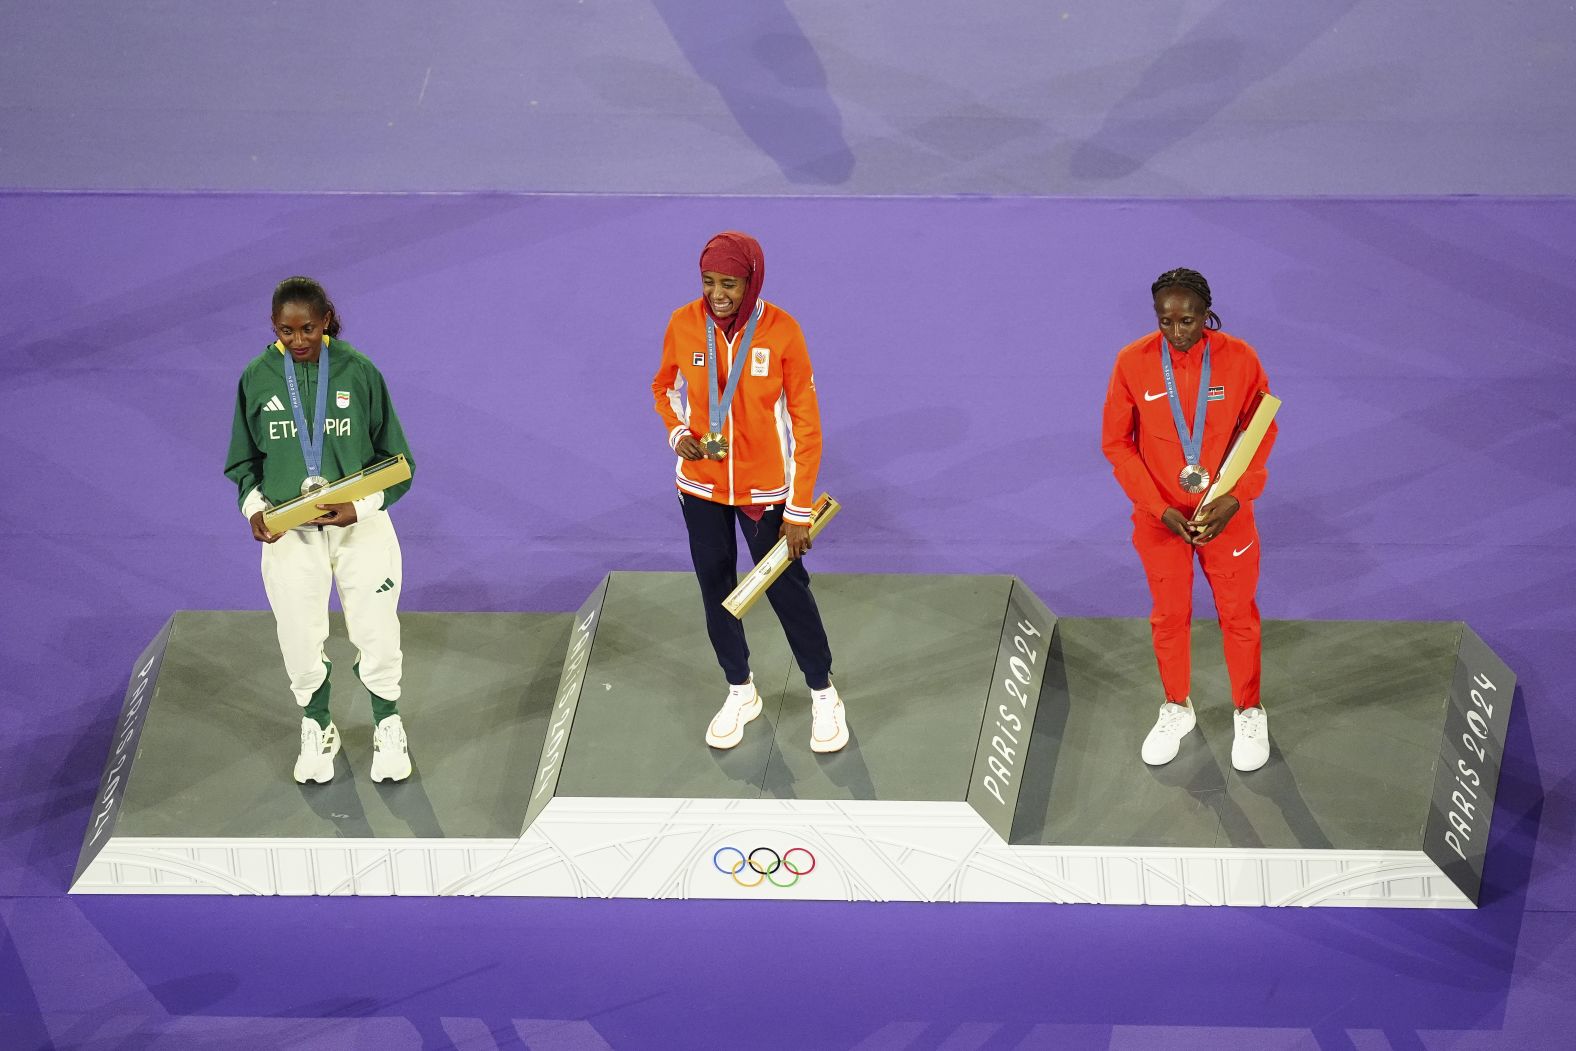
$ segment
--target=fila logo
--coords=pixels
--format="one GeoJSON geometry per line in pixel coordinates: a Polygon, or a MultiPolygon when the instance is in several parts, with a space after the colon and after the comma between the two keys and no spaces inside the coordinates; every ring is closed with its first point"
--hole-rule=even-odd
{"type": "Polygon", "coordinates": [[[347,409],[350,405],[350,391],[340,390],[336,392],[336,406],[340,409],[347,409]]]}
{"type": "Polygon", "coordinates": [[[751,372],[752,377],[764,377],[769,375],[770,349],[763,347],[752,347],[751,372]]]}
{"type": "Polygon", "coordinates": [[[268,412],[275,411],[284,411],[284,407],[279,397],[274,394],[264,405],[262,411],[268,412]]]}
{"type": "Polygon", "coordinates": [[[1223,401],[1225,398],[1225,387],[1222,385],[1208,387],[1207,401],[1223,401]]]}
{"type": "Polygon", "coordinates": [[[703,367],[706,363],[705,354],[702,352],[694,352],[692,360],[692,364],[697,367],[703,367]]]}
{"type": "Polygon", "coordinates": [[[1167,396],[1165,391],[1153,394],[1146,391],[1144,394],[1144,398],[1146,402],[1151,402],[1167,396]]]}

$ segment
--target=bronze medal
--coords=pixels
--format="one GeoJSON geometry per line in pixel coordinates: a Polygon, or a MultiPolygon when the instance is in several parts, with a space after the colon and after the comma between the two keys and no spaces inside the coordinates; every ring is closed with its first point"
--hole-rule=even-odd
{"type": "Polygon", "coordinates": [[[1205,492],[1211,481],[1210,473],[1200,465],[1190,464],[1183,468],[1179,476],[1179,484],[1184,491],[1194,494],[1205,492]]]}

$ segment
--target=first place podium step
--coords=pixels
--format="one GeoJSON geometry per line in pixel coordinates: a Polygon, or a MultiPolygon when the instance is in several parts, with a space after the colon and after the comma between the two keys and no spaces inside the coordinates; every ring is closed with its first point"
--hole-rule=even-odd
{"type": "Polygon", "coordinates": [[[766,707],[735,750],[712,751],[701,735],[723,693],[688,574],[612,573],[574,614],[406,614],[404,699],[416,773],[400,786],[370,783],[370,714],[341,633],[331,640],[335,718],[347,742],[332,784],[299,786],[289,779],[296,726],[267,613],[176,613],[135,665],[72,890],[79,893],[527,895],[1472,907],[1475,903],[1515,677],[1461,622],[1266,622],[1264,687],[1275,751],[1264,770],[1242,775],[1230,769],[1230,705],[1213,622],[1195,625],[1195,696],[1200,725],[1170,766],[1147,768],[1136,755],[1159,701],[1145,620],[1058,618],[1020,581],[1006,576],[818,575],[815,581],[853,738],[844,752],[822,756],[809,750],[809,694],[766,607],[747,618],[754,673],[766,707]]]}

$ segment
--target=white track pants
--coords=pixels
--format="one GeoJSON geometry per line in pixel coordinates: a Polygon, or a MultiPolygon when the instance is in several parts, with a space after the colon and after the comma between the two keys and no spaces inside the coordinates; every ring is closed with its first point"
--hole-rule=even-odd
{"type": "Polygon", "coordinates": [[[325,678],[325,641],[329,633],[328,605],[331,585],[336,583],[350,641],[357,648],[361,681],[370,692],[389,701],[399,700],[402,662],[400,626],[396,611],[402,584],[401,550],[389,514],[377,510],[349,527],[303,527],[290,530],[278,542],[262,545],[262,577],[274,616],[284,663],[297,704],[304,708],[325,678]]]}

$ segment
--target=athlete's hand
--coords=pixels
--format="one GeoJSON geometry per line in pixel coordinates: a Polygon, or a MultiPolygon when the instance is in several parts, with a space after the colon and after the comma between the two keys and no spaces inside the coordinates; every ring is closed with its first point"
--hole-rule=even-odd
{"type": "Polygon", "coordinates": [[[783,522],[780,531],[780,537],[787,540],[788,551],[790,559],[800,559],[812,546],[808,526],[783,522]]]}
{"type": "Polygon", "coordinates": [[[1195,544],[1195,537],[1189,522],[1181,512],[1174,508],[1167,508],[1163,514],[1161,521],[1170,531],[1191,546],[1195,544]]]}
{"type": "Polygon", "coordinates": [[[1198,546],[1209,542],[1223,530],[1240,508],[1240,503],[1234,496],[1227,494],[1218,498],[1202,508],[1190,525],[1194,535],[1193,543],[1198,546]]]}
{"type": "Polygon", "coordinates": [[[693,461],[705,458],[705,453],[700,443],[693,435],[685,434],[679,438],[674,447],[676,451],[683,459],[693,461]]]}
{"type": "Polygon", "coordinates": [[[316,504],[317,509],[324,510],[324,514],[313,520],[312,524],[322,525],[347,526],[357,521],[357,516],[354,504],[348,502],[335,504],[316,504]]]}
{"type": "Polygon", "coordinates": [[[249,519],[253,538],[259,542],[271,544],[280,539],[283,534],[276,534],[271,532],[264,523],[264,512],[258,510],[249,519]]]}

